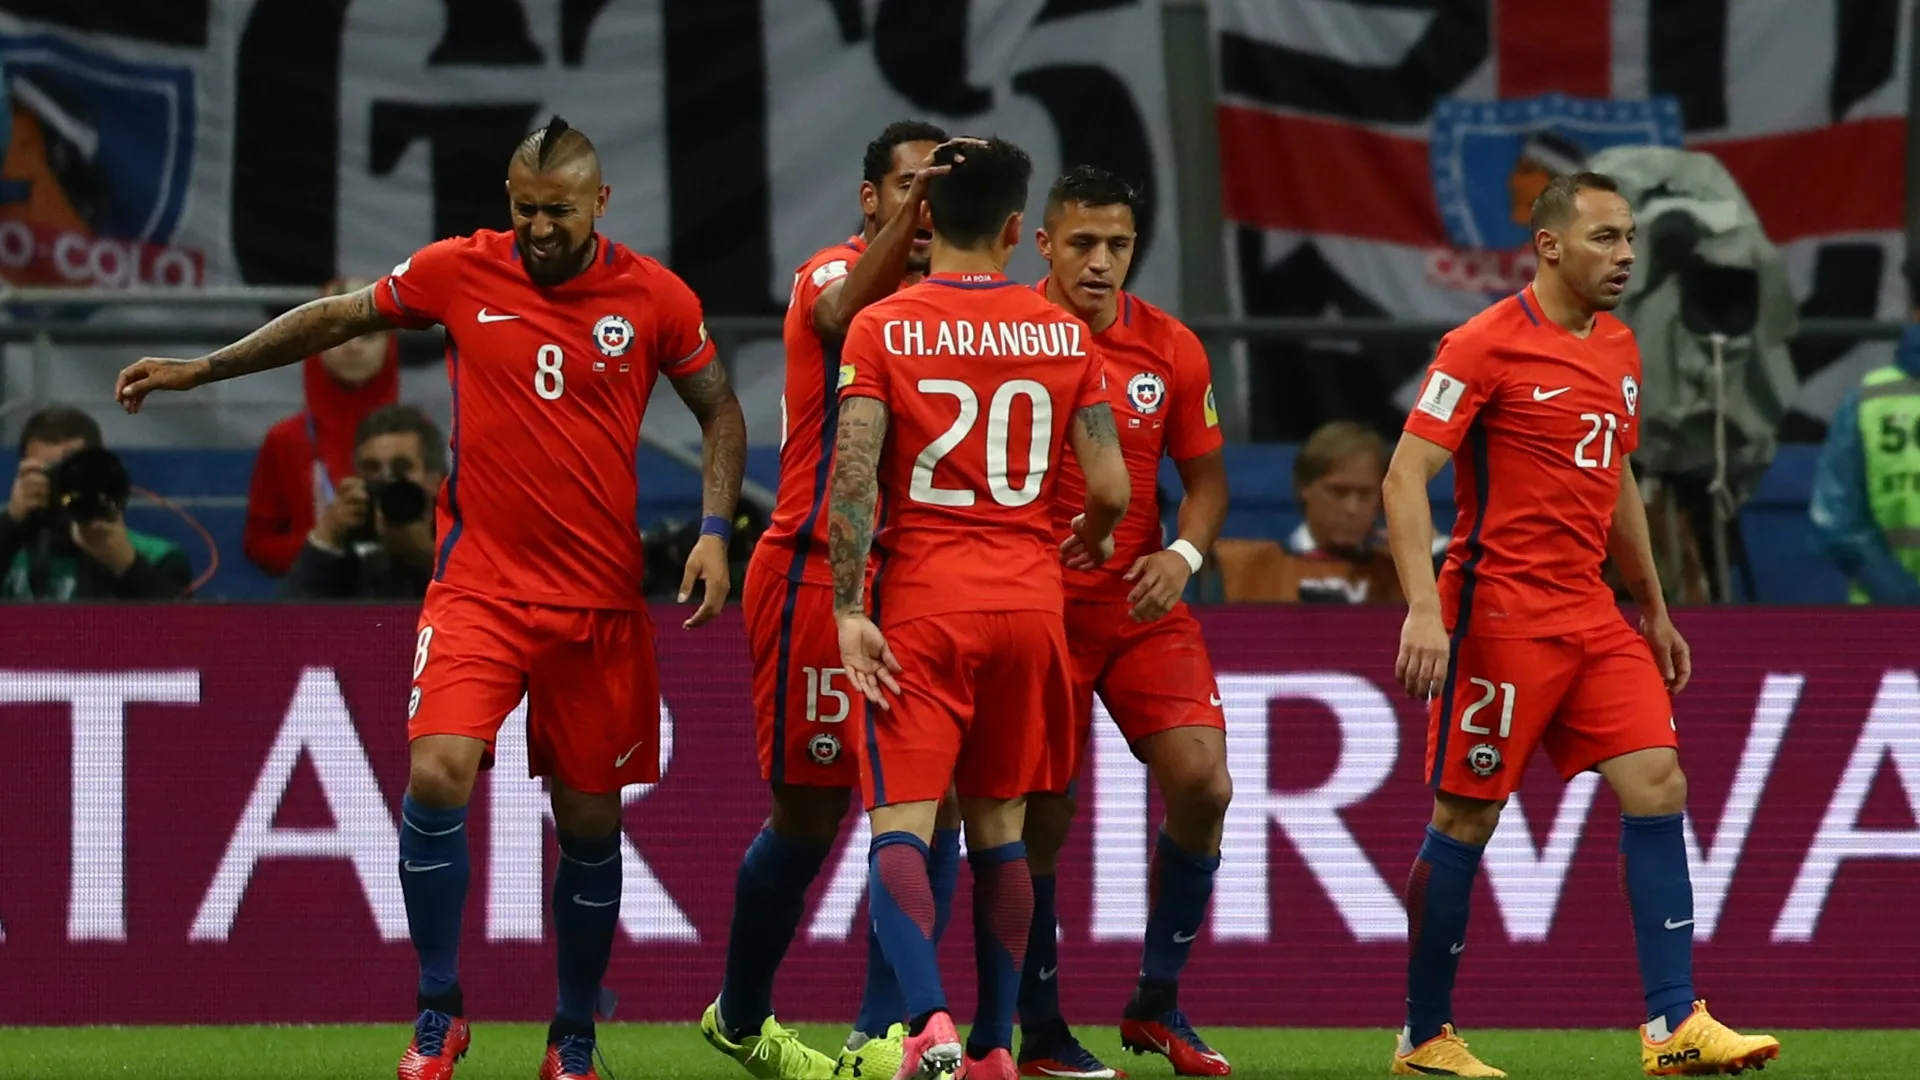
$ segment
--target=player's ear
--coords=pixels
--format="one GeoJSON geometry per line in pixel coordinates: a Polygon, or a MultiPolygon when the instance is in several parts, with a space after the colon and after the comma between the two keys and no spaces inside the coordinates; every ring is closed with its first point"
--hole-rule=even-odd
{"type": "Polygon", "coordinates": [[[1561,255],[1558,238],[1553,231],[1544,228],[1536,231],[1534,238],[1534,246],[1537,259],[1542,263],[1557,264],[1561,255]]]}
{"type": "Polygon", "coordinates": [[[920,228],[932,233],[935,229],[934,222],[929,201],[922,201],[920,205],[920,228]]]}
{"type": "Polygon", "coordinates": [[[1009,248],[1017,248],[1020,242],[1024,221],[1024,215],[1022,211],[1014,211],[1003,225],[1001,236],[1002,245],[1009,248]]]}
{"type": "Polygon", "coordinates": [[[879,200],[878,191],[872,183],[863,180],[859,190],[860,200],[863,216],[870,218],[877,217],[879,209],[879,200]]]}
{"type": "Polygon", "coordinates": [[[1036,228],[1034,235],[1037,251],[1046,260],[1051,261],[1051,240],[1045,227],[1036,228]]]}
{"type": "Polygon", "coordinates": [[[595,204],[594,215],[597,219],[604,215],[610,195],[610,186],[603,184],[598,191],[595,204]]]}

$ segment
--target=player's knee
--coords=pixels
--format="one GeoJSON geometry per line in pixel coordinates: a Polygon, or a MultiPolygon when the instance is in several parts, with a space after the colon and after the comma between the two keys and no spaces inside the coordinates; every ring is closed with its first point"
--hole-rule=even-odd
{"type": "Polygon", "coordinates": [[[1072,796],[1036,795],[1028,798],[1023,836],[1030,862],[1038,873],[1050,872],[1060,852],[1066,844],[1078,803],[1072,796]]]}
{"type": "Polygon", "coordinates": [[[1437,831],[1461,843],[1478,847],[1487,845],[1497,826],[1505,802],[1461,797],[1442,792],[1436,795],[1432,824],[1437,831]]]}
{"type": "Polygon", "coordinates": [[[1688,790],[1686,778],[1676,756],[1667,758],[1636,774],[1631,784],[1625,785],[1618,793],[1624,813],[1635,816],[1661,816],[1683,812],[1686,805],[1688,790]]]}
{"type": "Polygon", "coordinates": [[[850,805],[850,789],[807,787],[781,784],[774,787],[769,827],[781,837],[800,841],[816,846],[830,846],[836,841],[850,805]]]}
{"type": "Polygon", "coordinates": [[[556,828],[560,832],[583,838],[596,838],[609,836],[621,828],[622,806],[619,792],[605,793],[588,793],[571,790],[554,783],[551,792],[551,805],[556,828]]]}
{"type": "Polygon", "coordinates": [[[419,804],[438,809],[448,809],[466,805],[470,799],[475,777],[472,770],[465,768],[464,764],[448,756],[427,754],[415,754],[411,762],[407,792],[419,804]]]}
{"type": "Polygon", "coordinates": [[[1169,812],[1191,820],[1215,823],[1223,822],[1233,795],[1232,780],[1222,761],[1218,767],[1196,772],[1181,778],[1181,782],[1163,792],[1169,806],[1169,812]]]}

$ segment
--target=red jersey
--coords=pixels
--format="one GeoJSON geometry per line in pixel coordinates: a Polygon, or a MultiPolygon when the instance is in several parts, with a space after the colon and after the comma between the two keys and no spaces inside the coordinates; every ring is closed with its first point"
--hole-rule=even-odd
{"type": "Polygon", "coordinates": [[[1444,338],[1404,430],[1454,451],[1457,516],[1439,584],[1446,625],[1483,637],[1546,637],[1592,628],[1621,618],[1612,592],[1601,577],[1625,459],[1638,445],[1637,413],[1641,360],[1631,330],[1612,315],[1600,313],[1587,337],[1581,339],[1544,316],[1530,288],[1481,312],[1444,338]]]}
{"type": "Polygon", "coordinates": [[[775,558],[774,568],[791,580],[830,585],[833,579],[827,555],[827,493],[829,470],[837,429],[842,342],[823,339],[814,326],[814,306],[825,288],[846,276],[867,248],[864,240],[858,236],[817,252],[797,270],[783,328],[786,363],[784,390],[781,399],[780,475],[776,504],[768,529],[757,544],[775,558]]]}
{"type": "Polygon", "coordinates": [[[872,304],[854,317],[843,352],[842,397],[875,397],[889,408],[888,432],[878,471],[880,494],[872,607],[882,626],[953,611],[1062,611],[1061,563],[1053,532],[1052,503],[1074,411],[1106,400],[1102,363],[1086,326],[1065,310],[998,274],[942,274],[872,304]]]}
{"type": "Polygon", "coordinates": [[[452,390],[451,467],[438,499],[435,580],[502,599],[575,608],[641,609],[644,565],[636,513],[638,435],[651,390],[661,373],[677,378],[695,373],[715,358],[694,293],[671,271],[600,236],[590,267],[557,287],[536,287],[521,267],[513,233],[484,231],[428,245],[375,284],[376,302],[385,317],[410,329],[442,324],[448,335],[447,364],[452,390]]]}
{"type": "MultiPolygon", "coordinates": [[[[1196,335],[1170,314],[1122,291],[1117,320],[1095,337],[1104,359],[1106,381],[1132,490],[1128,511],[1116,529],[1114,554],[1103,566],[1090,571],[1066,570],[1066,591],[1076,600],[1123,601],[1134,586],[1123,577],[1139,557],[1164,549],[1157,492],[1160,461],[1165,456],[1182,462],[1222,448],[1208,358],[1196,335]]],[[[1055,536],[1062,541],[1069,535],[1071,520],[1084,510],[1085,479],[1077,461],[1068,456],[1055,495],[1055,536]]],[[[1046,278],[1033,291],[1046,296],[1046,278]]]]}

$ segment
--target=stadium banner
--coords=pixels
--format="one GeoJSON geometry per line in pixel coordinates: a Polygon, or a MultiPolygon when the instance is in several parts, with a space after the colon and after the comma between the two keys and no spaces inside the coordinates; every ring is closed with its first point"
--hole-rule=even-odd
{"type": "MultiPolygon", "coordinates": [[[[338,274],[379,275],[434,239],[509,224],[502,179],[514,145],[555,112],[596,140],[610,194],[604,234],[666,262],[692,285],[710,314],[777,314],[785,309],[797,265],[858,229],[862,151],[890,121],[933,120],[954,133],[997,134],[1026,147],[1035,162],[1028,223],[1036,226],[1049,182],[1070,164],[1101,164],[1136,179],[1152,199],[1130,285],[1152,302],[1178,304],[1178,251],[1172,162],[1158,0],[1087,4],[984,0],[937,4],[631,0],[616,4],[537,0],[312,4],[303,0],[147,0],[135,5],[0,0],[0,129],[12,121],[0,187],[0,279],[109,287],[184,282],[316,285],[338,274]]],[[[297,371],[209,391],[234,409],[171,436],[204,441],[211,423],[232,443],[255,441],[275,416],[244,411],[250,400],[299,401],[297,371]]],[[[777,441],[781,366],[777,341],[745,349],[725,341],[755,439],[777,441]]],[[[56,400],[93,401],[110,349],[97,364],[60,364],[42,393],[56,400]]],[[[167,438],[166,417],[133,425],[102,416],[116,445],[167,438]]],[[[695,443],[698,427],[677,405],[649,419],[656,432],[695,443]]],[[[431,408],[448,400],[439,371],[420,370],[405,396],[431,408]]],[[[1044,265],[1026,242],[1009,272],[1032,281],[1044,265]]]]}
{"type": "MultiPolygon", "coordinates": [[[[0,763],[0,1024],[394,1021],[410,1012],[415,974],[397,873],[396,806],[407,775],[404,729],[416,614],[385,607],[64,607],[0,610],[0,763]]],[[[1920,962],[1908,901],[1920,876],[1920,680],[1911,651],[1920,616],[1907,611],[1685,610],[1699,671],[1675,709],[1691,790],[1698,984],[1720,1013],[1749,1026],[1920,1025],[1920,1005],[1872,973],[1910,971],[1920,962]]],[[[1181,993],[1184,1007],[1205,1024],[1399,1025],[1406,944],[1400,889],[1431,809],[1421,776],[1425,715],[1391,684],[1400,613],[1390,610],[1243,607],[1202,611],[1226,709],[1235,792],[1216,897],[1181,993]]],[[[666,724],[663,783],[627,793],[621,930],[609,978],[626,1019],[692,1022],[719,986],[736,865],[767,809],[752,747],[745,640],[736,608],[702,631],[679,630],[680,610],[658,612],[666,724]]],[[[1617,805],[1592,773],[1564,785],[1539,761],[1527,773],[1486,856],[1456,1002],[1463,1026],[1630,1026],[1642,1019],[1628,916],[1616,882],[1617,805]]],[[[555,854],[541,787],[527,779],[521,718],[511,718],[471,810],[472,882],[461,964],[474,1017],[543,1019],[551,1007],[554,974],[546,892],[555,854]]],[[[1147,860],[1158,812],[1139,765],[1102,721],[1060,885],[1064,1001],[1082,1022],[1112,1022],[1132,986],[1145,916],[1147,860]]],[[[777,1003],[787,1020],[847,1020],[863,973],[865,828],[855,824],[828,865],[780,981],[777,1003]]],[[[957,1008],[971,1009],[969,887],[963,882],[943,960],[957,1008]]]]}
{"type": "MultiPolygon", "coordinates": [[[[1783,258],[1804,315],[1903,320],[1910,310],[1902,277],[1906,67],[1896,61],[1906,7],[1827,0],[1709,0],[1686,4],[1638,0],[1558,0],[1552,3],[1363,2],[1359,0],[1207,0],[1215,38],[1223,205],[1238,310],[1248,315],[1376,317],[1458,322],[1524,284],[1533,272],[1524,218],[1545,182],[1601,150],[1622,144],[1680,146],[1716,155],[1739,184],[1783,258]]],[[[1326,416],[1365,417],[1391,429],[1405,416],[1433,343],[1352,343],[1329,338],[1262,346],[1250,366],[1255,437],[1298,440],[1326,416]]],[[[1870,366],[1889,362],[1891,346],[1798,341],[1792,350],[1803,384],[1784,434],[1789,439],[1818,435],[1844,391],[1870,366]]]]}

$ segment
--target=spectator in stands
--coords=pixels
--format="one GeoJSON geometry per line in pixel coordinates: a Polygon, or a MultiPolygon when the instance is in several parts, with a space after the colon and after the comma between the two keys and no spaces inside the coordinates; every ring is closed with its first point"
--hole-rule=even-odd
{"type": "Polygon", "coordinates": [[[1868,372],[1858,387],[1848,392],[1835,412],[1816,470],[1809,511],[1818,544],[1851,581],[1850,598],[1855,603],[1920,605],[1920,260],[1916,254],[1905,265],[1915,321],[1908,324],[1896,347],[1894,363],[1868,372]]]}
{"type": "Polygon", "coordinates": [[[340,481],[337,495],[324,509],[298,555],[281,592],[291,599],[355,599],[422,600],[432,575],[435,551],[432,502],[447,474],[448,446],[440,428],[415,406],[395,404],[376,410],[361,423],[355,442],[356,473],[340,481]]]}
{"type": "Polygon", "coordinates": [[[59,465],[78,450],[99,451],[103,443],[100,427],[91,416],[75,408],[52,405],[27,419],[19,443],[20,459],[4,515],[0,515],[0,567],[7,568],[0,595],[9,600],[120,600],[185,598],[192,576],[187,557],[167,540],[128,529],[124,521],[127,482],[123,466],[102,451],[86,470],[90,490],[111,489],[102,501],[104,516],[76,521],[75,511],[54,505],[54,488],[59,465]]]}
{"type": "Polygon", "coordinates": [[[1294,480],[1304,519],[1284,545],[1274,541],[1220,540],[1214,551],[1226,600],[1325,603],[1393,603],[1402,599],[1392,560],[1377,531],[1382,511],[1381,485],[1387,462],[1387,447],[1376,433],[1360,424],[1344,421],[1325,424],[1311,434],[1295,459],[1294,480]]]}
{"type": "MultiPolygon", "coordinates": [[[[394,332],[357,338],[306,360],[303,367],[306,409],[275,424],[268,432],[257,457],[248,503],[242,549],[250,560],[272,576],[285,575],[295,562],[323,509],[334,500],[337,485],[355,474],[355,435],[362,421],[377,409],[396,402],[399,388],[398,346],[394,332]]],[[[367,286],[368,280],[344,278],[329,284],[322,295],[341,295],[367,286]]]]}

